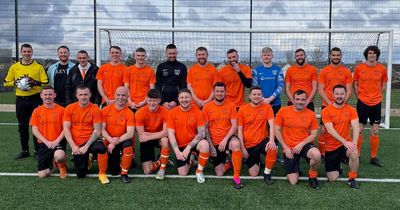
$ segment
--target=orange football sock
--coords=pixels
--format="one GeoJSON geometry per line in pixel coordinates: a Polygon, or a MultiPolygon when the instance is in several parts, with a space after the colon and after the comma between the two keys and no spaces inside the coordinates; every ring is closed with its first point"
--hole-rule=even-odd
{"type": "Polygon", "coordinates": [[[56,163],[58,167],[60,170],[61,171],[62,170],[66,170],[66,161],[61,161],[63,162],[58,162],[56,163]]]}
{"type": "Polygon", "coordinates": [[[233,151],[232,154],[231,159],[233,167],[234,177],[234,178],[238,178],[240,177],[240,173],[242,165],[242,153],[239,149],[238,151],[233,151]]]}
{"type": "Polygon", "coordinates": [[[275,165],[277,156],[277,151],[276,149],[272,150],[268,149],[267,152],[265,159],[265,166],[268,170],[272,170],[275,165]]]}
{"type": "Polygon", "coordinates": [[[152,163],[152,167],[151,171],[154,172],[158,170],[160,166],[161,165],[160,160],[158,160],[153,162],[152,163]]]}
{"type": "Polygon", "coordinates": [[[363,136],[361,133],[360,135],[357,142],[357,146],[359,157],[361,154],[361,149],[363,142],[363,136]]]}
{"type": "Polygon", "coordinates": [[[198,173],[202,172],[207,163],[209,156],[209,152],[200,152],[199,156],[198,157],[198,167],[196,171],[196,173],[198,173]]]}
{"type": "Polygon", "coordinates": [[[133,157],[133,148],[131,146],[123,148],[123,153],[121,163],[121,174],[128,174],[129,169],[130,169],[133,157]]]}
{"type": "Polygon", "coordinates": [[[320,133],[318,137],[318,148],[322,156],[323,155],[324,157],[325,153],[325,141],[326,141],[325,137],[325,133],[320,133]]]}
{"type": "Polygon", "coordinates": [[[98,154],[97,160],[98,160],[99,175],[100,174],[106,174],[107,169],[108,165],[108,154],[106,153],[102,154],[98,154]]]}
{"type": "Polygon", "coordinates": [[[161,149],[160,164],[161,162],[160,170],[165,170],[166,168],[167,163],[168,165],[169,154],[170,156],[170,151],[169,147],[162,147],[161,149]]]}
{"type": "Polygon", "coordinates": [[[313,171],[315,170],[310,169],[308,175],[309,173],[309,178],[316,178],[318,175],[318,171],[313,171]]]}
{"type": "Polygon", "coordinates": [[[348,175],[349,179],[353,179],[357,178],[358,174],[358,173],[353,171],[349,171],[348,175]]]}
{"type": "Polygon", "coordinates": [[[370,142],[371,158],[375,158],[377,155],[379,147],[379,141],[380,143],[379,136],[375,135],[370,135],[370,142]]]}

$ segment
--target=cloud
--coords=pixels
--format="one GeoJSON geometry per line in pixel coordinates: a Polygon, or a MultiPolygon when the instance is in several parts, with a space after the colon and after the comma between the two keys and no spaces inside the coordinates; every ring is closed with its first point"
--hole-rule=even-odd
{"type": "Polygon", "coordinates": [[[102,13],[103,12],[109,17],[113,17],[113,16],[108,10],[105,5],[99,4],[100,3],[96,4],[96,8],[98,13],[102,13]]]}
{"type": "Polygon", "coordinates": [[[35,42],[39,44],[56,43],[61,43],[64,39],[64,32],[65,28],[62,24],[63,17],[71,12],[69,6],[72,0],[66,0],[61,4],[57,4],[50,2],[47,0],[37,0],[34,5],[28,3],[26,4],[19,4],[19,33],[21,42],[35,42]]]}
{"type": "Polygon", "coordinates": [[[264,13],[268,15],[268,14],[272,14],[287,15],[287,13],[286,9],[288,8],[285,2],[279,1],[274,1],[272,2],[271,2],[267,5],[266,5],[264,9],[264,13]]]}
{"type": "MultiPolygon", "coordinates": [[[[187,22],[198,23],[202,21],[202,19],[196,10],[192,8],[189,8],[186,14],[180,18],[178,18],[174,21],[176,21],[183,24],[187,22]]],[[[181,14],[180,12],[179,14],[181,14]]]]}
{"type": "Polygon", "coordinates": [[[323,24],[326,23],[326,25],[328,25],[327,22],[315,21],[310,21],[312,22],[307,22],[307,28],[329,28],[323,24]]]}
{"type": "Polygon", "coordinates": [[[164,16],[159,13],[161,13],[160,9],[156,6],[151,4],[152,3],[148,0],[141,1],[140,5],[137,5],[137,1],[133,0],[128,2],[127,1],[126,6],[131,9],[128,9],[133,13],[135,18],[143,20],[147,20],[159,22],[166,22],[171,20],[171,18],[169,17],[164,16]]]}
{"type": "Polygon", "coordinates": [[[355,28],[364,26],[367,22],[364,16],[359,12],[361,11],[355,8],[351,8],[353,9],[340,9],[336,14],[336,12],[332,14],[332,24],[333,28],[355,28]]]}

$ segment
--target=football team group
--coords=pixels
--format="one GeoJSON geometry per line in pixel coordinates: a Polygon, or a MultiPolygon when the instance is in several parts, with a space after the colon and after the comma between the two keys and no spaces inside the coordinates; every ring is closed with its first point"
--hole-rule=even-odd
{"type": "Polygon", "coordinates": [[[302,172],[300,168],[300,158],[305,159],[309,165],[308,180],[310,187],[319,190],[318,173],[319,166],[323,161],[328,181],[335,181],[342,172],[341,164],[349,164],[348,185],[357,190],[359,186],[356,180],[361,146],[363,142],[363,129],[367,122],[371,123],[370,138],[370,163],[380,168],[382,164],[377,156],[379,145],[379,128],[381,113],[382,92],[388,80],[385,66],[378,62],[380,51],[376,46],[368,46],[364,52],[365,62],[357,65],[353,73],[343,65],[341,48],[333,47],[329,53],[329,64],[317,74],[317,68],[307,62],[306,52],[302,49],[295,50],[295,64],[288,68],[285,75],[279,66],[273,64],[273,50],[268,47],[263,48],[260,57],[263,64],[253,69],[239,61],[239,54],[234,48],[227,51],[227,64],[218,71],[208,60],[208,50],[204,47],[198,47],[195,52],[197,62],[187,69],[185,65],[177,60],[178,51],[174,44],[166,45],[166,61],[158,65],[155,72],[146,62],[147,56],[145,48],[137,48],[133,53],[135,64],[128,67],[121,62],[121,47],[111,46],[109,50],[110,62],[99,67],[90,62],[88,52],[81,49],[77,54],[77,64],[71,62],[69,48],[63,45],[57,49],[58,61],[46,70],[32,58],[33,50],[31,45],[24,43],[21,47],[22,59],[10,67],[3,86],[14,86],[16,95],[16,112],[22,150],[15,159],[29,158],[29,124],[34,136],[34,149],[39,177],[48,177],[54,169],[58,168],[62,179],[67,177],[67,161],[66,147],[68,143],[72,151],[72,157],[77,177],[82,179],[88,172],[93,158],[97,158],[99,179],[102,184],[110,183],[107,174],[118,175],[125,184],[130,182],[129,172],[135,156],[135,143],[139,144],[141,166],[144,174],[156,174],[156,179],[164,180],[167,164],[175,164],[180,176],[188,175],[192,166],[197,167],[195,172],[198,183],[205,183],[203,171],[210,157],[216,176],[223,176],[227,170],[233,169],[233,185],[237,190],[243,187],[240,178],[242,162],[246,164],[250,176],[258,176],[262,167],[263,180],[268,185],[273,184],[271,173],[277,161],[282,161],[290,184],[295,186],[302,172]],[[321,119],[319,123],[314,112],[313,99],[317,91],[322,100],[321,119]],[[356,109],[347,103],[354,93],[358,100],[356,109]],[[281,94],[284,90],[288,99],[287,106],[281,107],[281,94]],[[176,162],[168,160],[173,152],[176,162]],[[245,97],[245,88],[250,88],[249,95],[245,97]],[[278,154],[278,146],[282,148],[282,154],[278,154]]]}

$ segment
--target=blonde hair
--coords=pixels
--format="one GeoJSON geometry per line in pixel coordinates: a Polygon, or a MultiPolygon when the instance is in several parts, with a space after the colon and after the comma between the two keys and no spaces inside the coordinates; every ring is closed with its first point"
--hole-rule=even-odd
{"type": "Polygon", "coordinates": [[[262,53],[273,53],[273,50],[269,47],[265,47],[262,49],[262,53]]]}

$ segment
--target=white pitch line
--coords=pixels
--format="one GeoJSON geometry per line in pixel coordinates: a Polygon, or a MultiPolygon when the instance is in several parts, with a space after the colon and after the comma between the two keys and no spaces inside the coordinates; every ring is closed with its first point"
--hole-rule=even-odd
{"type": "Polygon", "coordinates": [[[17,123],[0,123],[1,126],[16,126],[19,124],[17,123]]]}
{"type": "MultiPolygon", "coordinates": [[[[390,183],[400,183],[400,179],[385,178],[381,179],[373,178],[357,178],[357,181],[362,182],[367,182],[390,183]]],[[[38,175],[35,173],[14,173],[0,172],[0,178],[1,176],[28,177],[35,177],[38,175]]],[[[168,178],[177,179],[196,179],[195,175],[182,176],[176,175],[167,175],[164,177],[168,178]]],[[[205,175],[205,178],[214,179],[231,179],[234,177],[230,176],[221,176],[209,175],[205,175]]],[[[137,178],[155,178],[155,175],[132,174],[129,174],[130,177],[137,178]]],[[[264,178],[261,176],[252,177],[250,176],[242,176],[239,178],[246,180],[261,180],[264,178]]],[[[284,177],[277,177],[273,176],[272,178],[276,180],[285,180],[288,178],[284,177]]],[[[319,177],[318,180],[323,181],[327,181],[327,177],[319,177]]],[[[87,177],[98,177],[98,174],[88,174],[87,177]]],[[[348,179],[346,178],[339,178],[338,181],[348,181],[348,179]]],[[[308,180],[308,177],[300,177],[300,180],[308,180]]],[[[69,177],[76,177],[76,174],[68,174],[69,177]]],[[[53,176],[57,177],[60,175],[55,173],[50,175],[53,176]]],[[[119,177],[119,175],[117,176],[108,175],[106,176],[113,177],[119,177]]]]}

